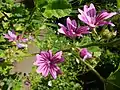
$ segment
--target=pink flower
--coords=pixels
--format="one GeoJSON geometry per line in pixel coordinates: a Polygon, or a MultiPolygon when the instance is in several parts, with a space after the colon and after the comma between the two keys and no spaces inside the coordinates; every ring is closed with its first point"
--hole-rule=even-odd
{"type": "Polygon", "coordinates": [[[116,12],[109,13],[105,11],[102,12],[97,15],[96,14],[96,10],[93,4],[91,3],[89,8],[87,5],[84,5],[84,9],[83,10],[79,9],[78,10],[80,13],[78,16],[79,19],[90,26],[90,27],[94,28],[98,26],[101,26],[110,24],[112,26],[116,26],[112,23],[107,21],[104,21],[104,20],[109,18],[117,14],[116,12]]]}
{"type": "Polygon", "coordinates": [[[28,39],[22,37],[22,35],[16,35],[15,31],[14,30],[10,31],[8,29],[8,34],[4,34],[4,38],[8,39],[10,43],[11,42],[15,42],[18,48],[21,48],[26,47],[26,44],[22,44],[28,41],[28,39]]]}
{"type": "Polygon", "coordinates": [[[38,66],[38,67],[36,71],[38,72],[36,73],[43,73],[41,74],[45,77],[49,75],[47,74],[50,73],[55,80],[57,78],[57,74],[61,74],[61,70],[60,69],[56,64],[60,63],[64,61],[64,58],[62,56],[62,51],[57,52],[55,55],[53,55],[51,50],[48,51],[43,51],[39,54],[36,55],[36,62],[35,60],[34,65],[38,66]]]}
{"type": "Polygon", "coordinates": [[[82,60],[85,61],[87,59],[92,58],[92,54],[89,52],[88,52],[87,48],[83,48],[80,52],[80,57],[84,59],[82,60]]]}
{"type": "Polygon", "coordinates": [[[16,44],[18,48],[22,48],[27,47],[27,44],[19,43],[16,44]]]}
{"type": "Polygon", "coordinates": [[[21,42],[27,42],[29,40],[27,38],[23,38],[23,36],[22,35],[18,35],[17,38],[18,41],[21,42]]]}
{"type": "Polygon", "coordinates": [[[72,38],[76,38],[78,36],[82,36],[82,34],[88,34],[89,33],[88,29],[89,31],[89,27],[87,26],[85,26],[77,27],[77,24],[75,20],[70,20],[69,16],[66,21],[66,26],[67,24],[66,28],[63,24],[58,23],[58,25],[62,28],[58,29],[58,32],[64,34],[68,37],[72,38]]]}
{"type": "Polygon", "coordinates": [[[4,38],[6,38],[10,41],[8,42],[16,41],[17,40],[17,36],[15,32],[13,31],[9,31],[8,29],[8,34],[4,34],[4,38]]]}

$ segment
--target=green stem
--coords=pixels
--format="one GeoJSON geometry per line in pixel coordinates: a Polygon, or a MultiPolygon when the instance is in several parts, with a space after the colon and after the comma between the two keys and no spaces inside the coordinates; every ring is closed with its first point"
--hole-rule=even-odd
{"type": "Polygon", "coordinates": [[[115,84],[110,81],[106,80],[105,82],[110,84],[120,89],[120,86],[119,86],[115,84]]]}
{"type": "MultiPolygon", "coordinates": [[[[35,6],[31,12],[30,11],[30,16],[26,23],[30,23],[32,19],[32,15],[33,16],[36,9],[36,8],[35,6]]],[[[22,38],[24,34],[26,29],[24,29],[22,33],[22,38]]]]}
{"type": "Polygon", "coordinates": [[[96,74],[100,80],[104,83],[104,81],[105,81],[103,77],[101,77],[101,75],[90,65],[84,61],[80,59],[84,64],[96,74]]]}
{"type": "Polygon", "coordinates": [[[84,61],[80,59],[82,63],[83,62],[91,71],[92,69],[93,74],[94,72],[100,80],[104,85],[104,90],[106,90],[105,84],[105,80],[93,67],[84,61]]]}
{"type": "Polygon", "coordinates": [[[116,0],[117,2],[117,8],[120,9],[120,0],[116,0]]]}
{"type": "Polygon", "coordinates": [[[94,46],[99,46],[106,47],[104,46],[113,47],[113,45],[117,44],[115,43],[120,43],[120,38],[119,38],[115,40],[107,43],[100,42],[96,43],[93,43],[81,46],[79,47],[81,48],[94,46]]]}

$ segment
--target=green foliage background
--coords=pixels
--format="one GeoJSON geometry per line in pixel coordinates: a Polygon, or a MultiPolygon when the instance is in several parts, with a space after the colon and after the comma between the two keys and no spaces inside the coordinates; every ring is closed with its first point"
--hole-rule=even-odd
{"type": "Polygon", "coordinates": [[[0,0],[0,57],[5,59],[5,61],[1,63],[0,61],[0,88],[3,90],[10,90],[8,89],[17,90],[21,90],[21,88],[24,88],[24,81],[29,80],[31,85],[30,88],[32,90],[83,90],[85,82],[78,76],[83,75],[84,75],[90,71],[90,69],[85,63],[81,62],[76,47],[79,48],[87,47],[89,51],[93,53],[94,57],[92,60],[89,60],[85,62],[92,66],[92,68],[97,70],[96,68],[102,66],[109,64],[112,68],[113,69],[108,68],[110,69],[110,73],[105,73],[106,69],[101,69],[104,71],[100,72],[98,69],[98,72],[106,81],[105,82],[105,86],[106,90],[119,90],[120,88],[119,82],[120,68],[119,61],[120,63],[120,58],[119,53],[120,55],[119,41],[120,31],[119,26],[120,28],[119,19],[119,15],[117,15],[111,19],[115,24],[116,26],[114,28],[107,26],[103,27],[102,30],[103,32],[98,34],[103,38],[99,41],[96,37],[92,39],[91,35],[86,35],[86,36],[82,38],[78,38],[75,40],[71,40],[68,38],[64,36],[57,33],[57,29],[58,29],[57,23],[60,22],[61,17],[63,19],[62,20],[66,19],[67,16],[73,17],[77,20],[77,14],[78,14],[77,10],[78,8],[82,8],[84,4],[90,4],[91,2],[94,3],[99,13],[102,9],[105,9],[109,11],[115,11],[117,12],[119,8],[119,0],[115,1],[116,0],[34,0],[35,7],[31,8],[22,3],[14,3],[14,0],[0,0]],[[36,49],[42,50],[46,50],[51,49],[54,53],[60,50],[64,51],[65,62],[59,65],[60,66],[62,71],[63,71],[63,74],[59,76],[56,80],[54,80],[49,76],[45,78],[35,72],[36,68],[35,66],[31,66],[32,68],[31,72],[29,72],[28,76],[23,74],[25,73],[16,71],[15,72],[11,74],[10,72],[12,68],[14,68],[13,62],[16,60],[17,61],[23,61],[25,57],[31,56],[31,53],[35,56],[34,53],[39,53],[36,49]],[[31,45],[34,43],[37,47],[33,45],[31,50],[31,47],[27,47],[29,48],[20,50],[15,47],[9,42],[3,38],[3,33],[7,33],[8,30],[12,30],[13,29],[18,32],[16,33],[21,33],[25,35],[25,37],[29,37],[29,34],[33,35],[36,41],[27,43],[31,45]],[[114,37],[113,33],[117,28],[117,35],[115,36],[114,37]],[[53,85],[51,86],[48,85],[49,81],[53,85]],[[30,53],[28,49],[32,52],[30,53]],[[106,74],[105,76],[102,74],[106,74]]]}

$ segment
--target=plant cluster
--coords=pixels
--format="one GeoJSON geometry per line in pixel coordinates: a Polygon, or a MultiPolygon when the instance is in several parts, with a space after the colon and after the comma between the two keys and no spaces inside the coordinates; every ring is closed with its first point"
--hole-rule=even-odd
{"type": "Polygon", "coordinates": [[[120,2],[118,0],[115,2],[111,2],[103,1],[103,6],[99,6],[100,2],[96,0],[91,1],[87,0],[70,0],[9,0],[2,0],[0,4],[0,89],[5,90],[10,90],[8,89],[17,90],[50,90],[103,90],[119,90],[120,88],[119,78],[120,66],[120,51],[119,44],[120,40],[119,19],[119,6],[120,2]]]}

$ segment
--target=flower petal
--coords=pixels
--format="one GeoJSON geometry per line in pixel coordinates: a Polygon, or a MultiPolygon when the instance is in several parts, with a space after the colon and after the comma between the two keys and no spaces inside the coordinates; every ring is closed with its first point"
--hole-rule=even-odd
{"type": "Polygon", "coordinates": [[[29,40],[26,38],[22,38],[22,40],[21,38],[22,42],[27,42],[29,40]]]}
{"type": "Polygon", "coordinates": [[[78,17],[80,20],[89,25],[90,21],[91,23],[91,18],[88,16],[84,14],[84,12],[80,15],[79,13],[78,17]]]}
{"type": "Polygon", "coordinates": [[[59,30],[58,28],[58,32],[62,34],[65,34],[65,29],[64,31],[61,27],[59,30]]]}
{"type": "Polygon", "coordinates": [[[14,33],[8,30],[8,32],[9,36],[13,38],[14,39],[18,38],[17,37],[14,33]]]}
{"type": "Polygon", "coordinates": [[[82,57],[84,62],[86,59],[92,58],[92,54],[89,52],[88,52],[87,48],[83,48],[80,52],[81,59],[82,57]]]}
{"type": "Polygon", "coordinates": [[[43,57],[45,61],[49,61],[50,56],[49,51],[41,51],[40,56],[41,54],[42,59],[43,57]]]}
{"type": "Polygon", "coordinates": [[[62,28],[58,29],[58,31],[59,33],[66,34],[66,32],[67,28],[63,25],[59,23],[57,24],[62,28]]]}
{"type": "Polygon", "coordinates": [[[13,38],[12,38],[7,34],[2,34],[5,36],[3,37],[9,40],[9,42],[14,41],[13,38]]]}
{"type": "Polygon", "coordinates": [[[109,13],[105,11],[104,11],[99,14],[98,15],[96,18],[96,22],[98,22],[102,20],[107,19],[117,14],[116,12],[109,13]]]}
{"type": "Polygon", "coordinates": [[[46,64],[42,63],[44,64],[42,64],[37,68],[36,72],[39,73],[43,73],[45,68],[46,68],[46,64]]]}
{"type": "Polygon", "coordinates": [[[88,12],[85,13],[88,13],[90,17],[96,17],[96,10],[93,4],[91,2],[89,9],[88,7],[88,12]]]}
{"type": "Polygon", "coordinates": [[[69,17],[68,17],[66,21],[66,23],[68,30],[71,30],[71,26],[72,22],[69,17]]]}
{"type": "Polygon", "coordinates": [[[57,77],[56,66],[55,65],[51,65],[50,69],[50,73],[55,80],[57,77]]]}
{"type": "Polygon", "coordinates": [[[77,30],[77,32],[76,30],[77,35],[87,34],[91,32],[88,30],[91,29],[87,26],[80,26],[77,30]]]}
{"type": "Polygon", "coordinates": [[[56,53],[51,60],[53,63],[59,63],[64,61],[64,58],[62,58],[62,51],[60,51],[56,53]]]}
{"type": "Polygon", "coordinates": [[[48,76],[48,74],[50,70],[50,68],[45,65],[45,67],[42,73],[42,74],[44,77],[48,76]]]}
{"type": "Polygon", "coordinates": [[[42,59],[42,56],[38,54],[36,56],[36,61],[32,64],[35,65],[39,66],[43,63],[47,63],[46,62],[44,59],[43,57],[42,59]]]}
{"type": "Polygon", "coordinates": [[[27,47],[27,44],[19,43],[16,44],[18,48],[23,48],[27,47]]]}
{"type": "Polygon", "coordinates": [[[72,26],[73,24],[75,29],[77,26],[77,24],[75,20],[72,20],[72,26]]]}
{"type": "MultiPolygon", "coordinates": [[[[85,23],[89,25],[92,21],[91,17],[90,16],[90,11],[86,12],[81,10],[82,9],[78,9],[78,10],[81,14],[78,15],[78,18],[85,23]]],[[[92,18],[93,18],[93,17],[92,16],[92,18]]]]}
{"type": "Polygon", "coordinates": [[[115,26],[113,23],[105,21],[100,21],[96,24],[99,26],[108,25],[115,26]]]}
{"type": "Polygon", "coordinates": [[[87,12],[88,10],[88,6],[86,5],[84,5],[84,12],[87,12]]]}
{"type": "Polygon", "coordinates": [[[49,56],[51,60],[52,58],[52,51],[51,50],[47,51],[49,52],[49,56]]]}
{"type": "Polygon", "coordinates": [[[113,13],[108,13],[110,14],[106,17],[104,18],[107,19],[117,14],[116,12],[111,12],[113,13]]]}

